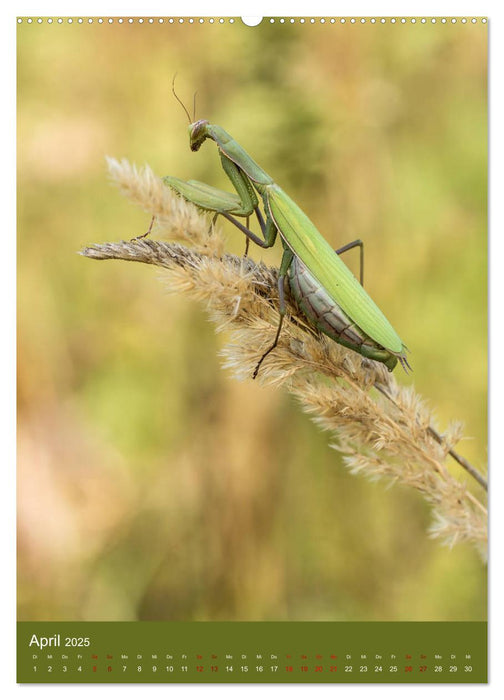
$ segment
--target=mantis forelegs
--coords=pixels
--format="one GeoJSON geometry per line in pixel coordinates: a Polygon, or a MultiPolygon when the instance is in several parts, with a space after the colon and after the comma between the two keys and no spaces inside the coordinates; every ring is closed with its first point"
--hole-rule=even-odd
{"type": "MultiPolygon", "coordinates": [[[[221,153],[221,161],[224,170],[237,193],[229,193],[196,180],[184,181],[171,176],[164,177],[163,181],[187,200],[203,210],[215,213],[211,224],[215,223],[217,216],[221,215],[232,223],[245,234],[247,238],[263,248],[268,248],[274,245],[277,231],[276,227],[268,214],[265,221],[260,211],[257,195],[247,175],[230,159],[221,153]],[[263,240],[249,229],[249,217],[255,211],[263,236],[263,240]],[[245,226],[235,217],[247,217],[245,226]]],[[[151,221],[150,231],[153,226],[151,221]]]]}

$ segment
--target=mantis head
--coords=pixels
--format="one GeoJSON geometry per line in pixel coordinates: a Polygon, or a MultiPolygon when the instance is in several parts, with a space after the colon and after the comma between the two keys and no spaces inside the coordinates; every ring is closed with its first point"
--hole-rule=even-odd
{"type": "Polygon", "coordinates": [[[206,120],[199,120],[189,125],[190,145],[191,151],[198,151],[201,146],[205,140],[208,136],[207,130],[207,126],[209,122],[206,120]]]}

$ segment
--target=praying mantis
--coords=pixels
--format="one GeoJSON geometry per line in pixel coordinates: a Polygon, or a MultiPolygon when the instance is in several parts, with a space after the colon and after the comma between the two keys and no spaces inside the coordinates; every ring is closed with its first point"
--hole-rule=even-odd
{"type": "Polygon", "coordinates": [[[271,248],[279,235],[284,249],[278,276],[279,320],[274,341],[258,361],[253,374],[256,378],[263,361],[277,347],[286,311],[285,292],[285,279],[288,278],[290,293],[313,326],[330,338],[365,357],[383,363],[391,372],[399,361],[405,371],[411,368],[406,357],[407,348],[385,316],[362,286],[363,244],[359,239],[334,251],[303,211],[223,128],[202,119],[193,122],[186,110],[189,121],[190,150],[197,152],[206,139],[211,139],[217,146],[223,169],[235,189],[235,193],[229,193],[196,180],[185,181],[171,176],[164,177],[163,182],[188,201],[205,211],[214,213],[214,220],[220,215],[235,225],[249,239],[262,248],[271,248]],[[360,283],[340,258],[340,253],[360,245],[361,276],[360,283]],[[249,229],[249,217],[255,213],[262,234],[262,238],[249,229]],[[240,222],[240,218],[246,218],[246,225],[240,222]],[[263,206],[262,213],[259,204],[260,200],[263,206]]]}

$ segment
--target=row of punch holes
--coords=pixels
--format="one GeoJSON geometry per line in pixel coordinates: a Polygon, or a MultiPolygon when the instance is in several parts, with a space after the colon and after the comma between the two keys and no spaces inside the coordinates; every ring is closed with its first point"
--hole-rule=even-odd
{"type": "MultiPolygon", "coordinates": [[[[303,24],[366,24],[400,24],[455,24],[459,22],[463,24],[480,22],[486,24],[488,18],[450,18],[442,17],[420,18],[399,18],[393,17],[383,18],[312,18],[287,18],[273,17],[265,19],[267,23],[290,24],[298,23],[303,24]]],[[[214,24],[234,24],[237,20],[236,18],[215,18],[211,17],[191,18],[121,18],[71,18],[27,18],[17,17],[18,24],[25,22],[29,24],[35,23],[62,24],[91,24],[95,23],[102,24],[165,24],[201,24],[205,23],[214,24]]],[[[238,20],[251,27],[259,25],[264,18],[258,17],[243,17],[238,20]]]]}

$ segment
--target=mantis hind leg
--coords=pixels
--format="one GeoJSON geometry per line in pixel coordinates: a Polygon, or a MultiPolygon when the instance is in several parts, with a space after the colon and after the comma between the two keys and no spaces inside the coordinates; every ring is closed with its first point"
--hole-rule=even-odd
{"type": "Polygon", "coordinates": [[[360,273],[359,277],[361,286],[364,286],[364,245],[361,239],[357,239],[334,251],[339,255],[355,247],[360,246],[360,273]]]}
{"type": "Polygon", "coordinates": [[[264,360],[277,346],[281,331],[284,317],[286,312],[284,285],[286,275],[294,256],[291,250],[285,247],[279,272],[278,282],[279,304],[279,309],[280,317],[274,341],[273,343],[261,357],[255,368],[252,378],[255,379],[264,360]]]}
{"type": "MultiPolygon", "coordinates": [[[[247,257],[248,255],[249,246],[250,242],[250,239],[247,235],[246,237],[246,242],[245,246],[244,257],[247,257]]],[[[246,228],[249,228],[249,222],[250,218],[248,215],[246,218],[246,228]]]]}

